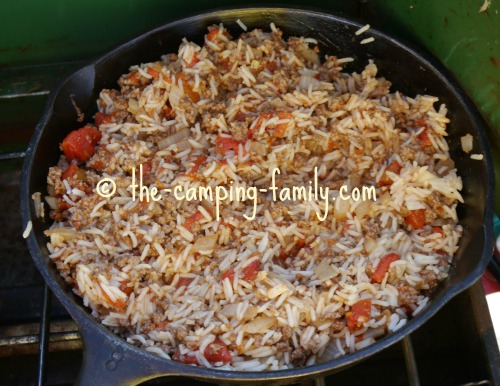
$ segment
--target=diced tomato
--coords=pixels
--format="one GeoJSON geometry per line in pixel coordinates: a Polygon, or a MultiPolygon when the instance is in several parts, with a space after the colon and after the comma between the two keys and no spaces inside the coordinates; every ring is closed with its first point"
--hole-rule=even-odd
{"type": "Polygon", "coordinates": [[[95,147],[99,142],[102,136],[98,130],[90,126],[84,126],[84,127],[69,133],[63,141],[61,145],[63,151],[66,157],[70,162],[76,160],[79,162],[85,162],[91,157],[92,157],[95,151],[95,147]]]}
{"type": "MultiPolygon", "coordinates": [[[[209,41],[213,41],[216,40],[219,35],[219,29],[214,29],[208,33],[207,38],[209,41]]],[[[229,36],[227,32],[228,31],[222,31],[222,35],[227,36],[225,37],[229,36]]]]}
{"type": "Polygon", "coordinates": [[[98,127],[103,124],[109,124],[114,122],[114,119],[112,115],[109,115],[101,112],[97,112],[94,119],[95,121],[95,125],[98,127]]]}
{"type": "Polygon", "coordinates": [[[142,172],[143,178],[148,176],[151,172],[152,170],[152,166],[151,161],[148,161],[143,164],[142,165],[142,172]]]}
{"type": "Polygon", "coordinates": [[[212,41],[214,40],[217,35],[218,35],[219,31],[218,29],[213,29],[215,30],[210,31],[207,36],[207,40],[212,41]]]}
{"type": "Polygon", "coordinates": [[[246,281],[250,281],[256,279],[260,270],[260,263],[258,260],[254,260],[249,264],[242,269],[242,279],[246,281]]]}
{"type": "Polygon", "coordinates": [[[299,238],[295,244],[289,251],[285,252],[284,251],[280,253],[279,258],[282,262],[285,262],[288,257],[295,257],[305,245],[305,243],[304,239],[299,238]]]}
{"type": "Polygon", "coordinates": [[[246,114],[240,111],[239,110],[235,117],[235,120],[238,121],[245,121],[246,117],[246,114]]]}
{"type": "Polygon", "coordinates": [[[192,89],[192,88],[186,80],[186,78],[185,73],[181,72],[177,77],[182,81],[184,92],[195,104],[199,101],[200,95],[192,89]]]}
{"type": "Polygon", "coordinates": [[[418,137],[420,141],[421,148],[424,149],[428,147],[432,147],[433,146],[427,129],[424,129],[419,135],[418,133],[418,137]]]}
{"type": "Polygon", "coordinates": [[[141,76],[138,71],[133,71],[127,78],[127,83],[131,85],[139,85],[140,83],[140,76],[141,76]]]}
{"type": "Polygon", "coordinates": [[[334,139],[330,138],[329,137],[327,149],[330,151],[334,150],[337,146],[337,142],[334,139]]]}
{"type": "Polygon", "coordinates": [[[217,338],[216,340],[209,344],[204,351],[204,355],[207,360],[211,362],[218,362],[229,363],[233,360],[230,352],[226,344],[217,338]]]}
{"type": "Polygon", "coordinates": [[[185,65],[189,68],[191,68],[199,62],[200,62],[200,60],[197,54],[195,53],[192,57],[191,61],[185,65]]]}
{"type": "Polygon", "coordinates": [[[276,70],[277,66],[275,62],[274,61],[270,61],[266,63],[266,67],[270,72],[274,72],[276,70]]]}
{"type": "Polygon", "coordinates": [[[158,78],[160,74],[160,72],[156,70],[151,67],[147,67],[146,70],[146,72],[154,78],[158,78]]]}
{"type": "Polygon", "coordinates": [[[66,169],[63,173],[61,177],[61,180],[65,180],[76,175],[79,169],[77,165],[73,163],[71,163],[66,169]]]}
{"type": "Polygon", "coordinates": [[[193,161],[193,165],[187,175],[192,176],[194,176],[197,172],[202,164],[204,163],[207,158],[206,156],[202,155],[195,155],[193,161]]]}
{"type": "Polygon", "coordinates": [[[108,303],[117,308],[120,310],[122,310],[124,309],[126,304],[125,303],[122,299],[117,299],[114,301],[113,301],[102,287],[101,285],[101,291],[104,297],[107,302],[108,303]]]}
{"type": "Polygon", "coordinates": [[[253,137],[253,133],[258,131],[265,120],[269,120],[273,115],[272,113],[264,113],[259,116],[255,125],[249,130],[248,134],[249,138],[252,138],[253,137]]]}
{"type": "Polygon", "coordinates": [[[358,330],[362,328],[364,323],[368,321],[370,318],[371,303],[371,299],[365,299],[357,302],[352,306],[351,311],[346,313],[347,325],[350,331],[358,330]]]}
{"type": "Polygon", "coordinates": [[[229,151],[232,150],[236,153],[238,152],[240,142],[237,141],[231,138],[221,137],[220,135],[216,138],[215,142],[216,146],[215,152],[224,155],[229,151]]]}
{"type": "Polygon", "coordinates": [[[185,364],[193,365],[199,365],[198,361],[193,353],[189,353],[184,355],[181,354],[179,349],[177,349],[172,357],[172,359],[175,361],[181,362],[185,364]]]}
{"type": "MultiPolygon", "coordinates": [[[[277,124],[275,128],[274,136],[278,138],[282,138],[284,137],[286,133],[286,129],[288,128],[289,124],[290,123],[280,123],[282,124],[277,124]]],[[[286,112],[278,112],[278,117],[280,120],[285,119],[289,119],[293,118],[293,114],[286,112]]]]}
{"type": "Polygon", "coordinates": [[[412,210],[409,215],[405,217],[405,221],[415,229],[422,229],[425,224],[425,216],[426,210],[424,209],[419,209],[417,210],[412,210]]]}
{"type": "Polygon", "coordinates": [[[186,219],[183,225],[183,227],[187,229],[187,230],[191,230],[191,228],[194,224],[198,222],[204,218],[204,216],[199,210],[192,215],[186,219]]]}
{"type": "Polygon", "coordinates": [[[180,277],[176,285],[176,288],[179,288],[183,286],[188,287],[190,283],[194,280],[194,278],[186,277],[180,277]]]}
{"type": "Polygon", "coordinates": [[[230,282],[233,282],[234,278],[235,272],[233,268],[228,269],[230,270],[225,271],[222,275],[222,279],[228,278],[230,282]]]}
{"type": "Polygon", "coordinates": [[[64,211],[70,208],[70,204],[66,201],[64,199],[60,199],[58,203],[58,208],[60,211],[64,211]]]}
{"type": "Polygon", "coordinates": [[[438,233],[442,236],[444,236],[444,232],[442,228],[440,227],[434,227],[433,229],[433,233],[438,233]]]}
{"type": "MultiPolygon", "coordinates": [[[[386,171],[389,171],[399,175],[400,171],[401,171],[402,167],[395,159],[386,169],[386,171]]],[[[379,185],[382,186],[392,185],[393,181],[387,175],[385,171],[379,181],[379,185]]]]}
{"type": "Polygon", "coordinates": [[[427,123],[425,119],[421,118],[416,120],[415,119],[415,124],[416,122],[417,127],[427,127],[427,123]]]}
{"type": "Polygon", "coordinates": [[[121,291],[127,295],[128,296],[132,293],[133,289],[133,288],[128,286],[129,282],[122,282],[119,286],[120,291],[121,291]]]}
{"type": "Polygon", "coordinates": [[[400,259],[399,255],[395,253],[390,253],[382,258],[376,268],[373,274],[372,279],[372,283],[380,283],[384,280],[385,275],[389,270],[391,263],[400,259]]]}

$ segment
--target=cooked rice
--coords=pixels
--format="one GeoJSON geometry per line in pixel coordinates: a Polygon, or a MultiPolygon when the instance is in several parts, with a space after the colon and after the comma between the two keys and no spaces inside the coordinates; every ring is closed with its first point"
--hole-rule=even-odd
{"type": "Polygon", "coordinates": [[[365,32],[369,30],[370,28],[370,24],[366,24],[366,25],[362,27],[355,32],[355,35],[360,35],[365,32]]]}
{"type": "Polygon", "coordinates": [[[22,236],[26,239],[30,234],[32,230],[32,222],[30,219],[27,224],[24,231],[23,232],[22,236]]]}
{"type": "MultiPolygon", "coordinates": [[[[223,26],[211,26],[202,46],[183,40],[178,53],[163,56],[162,61],[134,66],[119,79],[119,90],[103,90],[97,103],[99,110],[111,120],[99,126],[102,138],[94,156],[82,166],[86,178],[70,177],[61,182],[61,174],[69,164],[64,156],[49,170],[48,183],[60,207],[50,213],[54,221],[47,246],[58,269],[98,320],[131,343],[165,358],[229,370],[258,371],[283,369],[316,363],[326,350],[336,357],[362,349],[401,327],[427,306],[430,292],[446,277],[462,231],[455,214],[462,184],[450,159],[446,139],[446,107],[435,109],[436,97],[421,95],[411,97],[389,91],[390,81],[377,76],[377,67],[370,61],[361,74],[342,72],[344,65],[353,59],[328,56],[321,64],[313,39],[291,38],[286,41],[273,23],[270,32],[254,30],[233,41],[223,26]],[[277,178],[279,187],[304,186],[317,168],[321,186],[330,188],[332,199],[326,222],[315,217],[321,202],[273,202],[270,192],[259,195],[255,220],[245,221],[243,216],[252,212],[253,202],[225,201],[218,221],[211,200],[176,201],[172,194],[163,194],[160,202],[131,200],[131,170],[144,164],[144,185],[163,189],[231,186],[269,188],[274,167],[282,172],[277,178]],[[376,186],[377,202],[337,199],[342,185],[349,187],[376,186]],[[94,189],[102,177],[112,178],[117,186],[115,197],[103,198],[94,189]],[[373,278],[381,259],[393,252],[399,257],[378,281],[373,278]],[[355,306],[369,301],[368,317],[348,326],[355,306]],[[216,360],[209,354],[212,348],[227,347],[231,360],[216,360]],[[425,213],[425,223],[421,228],[408,219],[415,213],[425,213]],[[395,161],[402,169],[394,170],[395,161]]],[[[32,229],[29,221],[24,236],[32,229]]]]}
{"type": "Polygon", "coordinates": [[[375,40],[374,37],[371,37],[364,39],[359,43],[362,44],[367,44],[373,42],[375,40]]]}

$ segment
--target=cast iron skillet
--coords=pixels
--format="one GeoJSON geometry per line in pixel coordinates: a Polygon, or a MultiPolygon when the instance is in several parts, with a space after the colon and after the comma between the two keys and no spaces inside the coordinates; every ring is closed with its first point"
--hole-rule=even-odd
{"type": "Polygon", "coordinates": [[[237,384],[250,383],[284,384],[331,373],[367,357],[402,339],[423,324],[454,296],[470,286],[480,277],[492,253],[493,168],[491,158],[482,122],[474,106],[457,83],[437,61],[425,54],[375,30],[356,38],[354,34],[361,24],[336,16],[305,10],[278,8],[254,8],[207,13],[172,22],[125,43],[67,78],[51,93],[41,120],[35,130],[26,155],[21,182],[21,213],[24,226],[30,219],[33,223],[33,230],[28,238],[28,244],[35,263],[50,287],[78,324],[84,341],[84,358],[79,380],[80,385],[128,385],[165,375],[187,376],[208,381],[237,384]],[[346,71],[361,71],[370,59],[375,59],[380,74],[393,81],[393,88],[411,96],[424,93],[439,96],[441,102],[447,105],[451,122],[448,140],[453,158],[464,183],[463,194],[465,202],[458,210],[460,222],[464,227],[464,233],[449,278],[436,289],[427,308],[398,331],[355,353],[324,363],[308,367],[272,372],[231,372],[190,366],[163,359],[127,343],[91,317],[89,311],[61,278],[54,266],[49,260],[44,231],[50,224],[36,218],[31,195],[35,192],[46,193],[46,178],[49,166],[56,164],[60,154],[59,144],[68,132],[82,126],[76,120],[75,110],[70,99],[71,94],[89,121],[96,110],[96,100],[101,88],[116,88],[118,78],[130,65],[157,60],[162,54],[176,52],[183,37],[202,44],[207,25],[223,22],[234,36],[238,36],[242,31],[235,21],[239,18],[251,29],[258,27],[268,29],[270,22],[274,22],[287,35],[314,37],[318,40],[322,54],[334,54],[340,57],[351,56],[356,60],[347,66],[346,71]],[[474,136],[474,153],[484,154],[484,161],[474,161],[460,149],[460,137],[468,133],[474,136]],[[358,41],[370,36],[375,37],[375,42],[361,46],[358,41]]]}

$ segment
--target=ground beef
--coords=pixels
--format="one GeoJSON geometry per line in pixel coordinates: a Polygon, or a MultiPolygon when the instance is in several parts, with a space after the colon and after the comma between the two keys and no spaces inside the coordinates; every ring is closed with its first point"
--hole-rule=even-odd
{"type": "Polygon", "coordinates": [[[429,290],[431,290],[437,286],[438,282],[437,276],[434,272],[427,270],[423,270],[419,271],[419,273],[420,277],[421,276],[424,281],[424,282],[428,287],[429,290]]]}
{"type": "Polygon", "coordinates": [[[246,140],[248,137],[248,128],[246,123],[244,122],[238,121],[234,121],[230,123],[229,129],[233,135],[233,137],[235,140],[240,142],[246,140]]]}

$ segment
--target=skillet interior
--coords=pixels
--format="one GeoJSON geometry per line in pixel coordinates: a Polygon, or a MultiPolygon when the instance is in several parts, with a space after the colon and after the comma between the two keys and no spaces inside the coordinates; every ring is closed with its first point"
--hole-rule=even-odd
{"type": "Polygon", "coordinates": [[[474,107],[457,84],[442,67],[431,58],[415,50],[409,49],[387,36],[372,30],[360,37],[355,37],[354,32],[362,25],[339,17],[309,11],[278,8],[219,11],[192,17],[168,24],[122,45],[63,81],[50,97],[43,115],[29,146],[22,175],[21,210],[24,225],[32,219],[34,229],[28,239],[31,254],[48,284],[78,323],[84,336],[85,354],[81,383],[120,384],[142,380],[164,374],[187,375],[201,379],[237,383],[261,381],[276,383],[296,382],[300,379],[334,371],[367,357],[401,339],[426,321],[452,297],[474,283],[483,271],[491,254],[493,242],[491,232],[493,189],[493,175],[489,151],[481,121],[474,107]],[[68,132],[80,127],[69,95],[74,95],[74,100],[90,121],[96,110],[96,100],[101,88],[116,88],[118,78],[130,65],[157,60],[163,54],[176,51],[183,37],[202,45],[207,26],[223,22],[235,38],[243,31],[235,22],[239,17],[250,29],[257,28],[269,29],[269,23],[274,22],[284,33],[285,37],[292,35],[313,37],[318,40],[322,55],[353,56],[356,62],[347,64],[346,72],[361,71],[370,59],[374,59],[380,74],[393,82],[392,90],[398,90],[410,96],[418,93],[439,96],[440,102],[447,105],[450,119],[448,144],[464,185],[462,193],[466,203],[458,208],[460,223],[465,227],[449,278],[438,287],[432,296],[430,304],[422,313],[397,332],[356,353],[322,364],[298,369],[261,373],[228,372],[188,366],[164,360],[128,344],[97,323],[83,306],[81,301],[62,280],[54,266],[50,264],[43,231],[50,225],[35,218],[31,195],[35,192],[46,193],[46,177],[49,166],[56,164],[60,154],[59,144],[68,132]],[[460,137],[470,132],[475,137],[473,153],[484,153],[485,161],[473,161],[460,148],[460,137]],[[375,43],[360,45],[359,40],[374,35],[375,43]]]}

